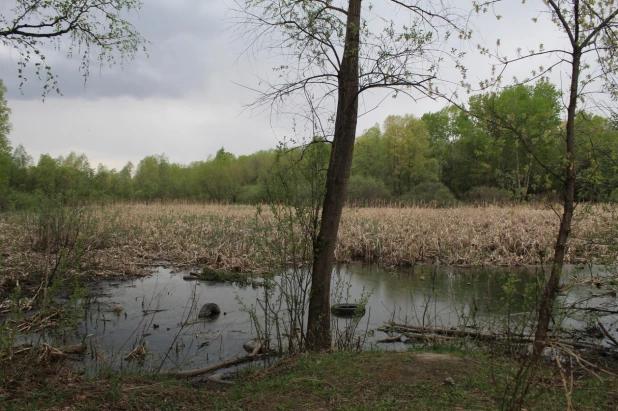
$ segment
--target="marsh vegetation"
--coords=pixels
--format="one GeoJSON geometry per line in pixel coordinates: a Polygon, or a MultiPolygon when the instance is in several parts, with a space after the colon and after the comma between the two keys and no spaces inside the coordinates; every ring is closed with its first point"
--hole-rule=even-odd
{"type": "MultiPolygon", "coordinates": [[[[138,275],[153,265],[206,268],[213,270],[262,274],[270,272],[280,264],[280,250],[285,237],[277,231],[271,210],[267,206],[256,212],[256,207],[203,204],[123,204],[111,206],[85,206],[67,209],[65,219],[54,221],[56,231],[81,213],[87,220],[78,237],[86,251],[74,268],[81,274],[105,276],[138,275]]],[[[554,233],[558,224],[557,215],[547,206],[497,206],[461,207],[436,209],[421,207],[345,208],[335,256],[337,263],[357,261],[374,263],[386,266],[411,266],[418,263],[436,263],[463,267],[478,266],[503,266],[536,265],[551,262],[554,233]]],[[[42,275],[47,257],[45,224],[36,213],[21,212],[2,215],[0,219],[0,237],[3,262],[1,269],[5,289],[16,280],[25,280],[36,272],[42,275]]],[[[611,239],[616,222],[615,212],[610,206],[596,205],[593,212],[582,207],[574,226],[574,234],[569,244],[566,262],[573,264],[591,262],[602,263],[616,258],[611,239]]],[[[290,264],[307,251],[296,247],[297,256],[287,255],[290,264]]]]}

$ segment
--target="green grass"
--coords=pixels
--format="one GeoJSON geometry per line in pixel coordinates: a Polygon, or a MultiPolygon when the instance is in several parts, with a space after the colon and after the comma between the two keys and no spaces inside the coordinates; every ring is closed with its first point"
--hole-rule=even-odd
{"type": "MultiPolygon", "coordinates": [[[[26,388],[0,391],[0,409],[15,410],[62,408],[107,410],[150,409],[170,410],[183,409],[251,410],[397,410],[408,409],[431,410],[498,410],[517,370],[517,362],[506,358],[491,358],[484,354],[472,354],[450,349],[400,352],[372,351],[357,353],[344,352],[328,354],[304,355],[284,361],[270,369],[255,369],[230,388],[214,387],[203,383],[151,376],[110,373],[95,379],[83,378],[66,371],[35,382],[26,388]],[[449,383],[451,377],[455,384],[449,383]]],[[[600,380],[592,376],[575,376],[572,396],[575,410],[609,410],[618,407],[618,378],[610,377],[600,380]]],[[[526,410],[566,410],[566,398],[558,370],[547,367],[542,369],[527,399],[526,410]]]]}

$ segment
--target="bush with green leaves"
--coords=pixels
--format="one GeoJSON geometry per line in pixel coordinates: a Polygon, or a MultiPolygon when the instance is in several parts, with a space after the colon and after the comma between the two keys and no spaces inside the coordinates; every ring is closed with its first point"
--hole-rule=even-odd
{"type": "Polygon", "coordinates": [[[382,202],[389,201],[391,197],[388,187],[381,181],[373,177],[358,175],[354,175],[350,177],[347,196],[348,202],[354,205],[371,205],[377,202],[382,202]]]}
{"type": "Polygon", "coordinates": [[[440,207],[447,207],[457,205],[457,200],[448,187],[439,182],[423,182],[413,187],[411,191],[399,198],[403,203],[410,204],[440,207]]]}
{"type": "Polygon", "coordinates": [[[512,199],[512,194],[505,190],[495,187],[479,186],[473,188],[463,195],[463,200],[468,203],[479,204],[489,204],[493,203],[504,204],[510,202],[512,199]]]}

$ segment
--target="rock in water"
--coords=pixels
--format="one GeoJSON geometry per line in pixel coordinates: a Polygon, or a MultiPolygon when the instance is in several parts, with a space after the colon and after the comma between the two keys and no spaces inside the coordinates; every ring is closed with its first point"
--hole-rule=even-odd
{"type": "Polygon", "coordinates": [[[212,317],[220,313],[221,311],[220,307],[217,304],[213,303],[206,303],[208,304],[204,304],[200,311],[198,315],[198,318],[207,318],[212,317]]]}
{"type": "Polygon", "coordinates": [[[253,340],[248,341],[243,344],[243,349],[249,353],[252,353],[257,347],[259,343],[260,342],[256,339],[251,339],[253,340]]]}

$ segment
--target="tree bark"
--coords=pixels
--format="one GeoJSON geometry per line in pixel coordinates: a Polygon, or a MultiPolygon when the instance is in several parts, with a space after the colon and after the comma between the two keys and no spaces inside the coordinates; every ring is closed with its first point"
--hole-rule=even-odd
{"type": "Polygon", "coordinates": [[[564,202],[558,235],[555,247],[554,260],[549,278],[545,286],[540,304],[534,343],[533,357],[539,359],[547,343],[547,336],[552,313],[552,307],[559,290],[559,283],[565,258],[567,241],[570,233],[575,201],[575,125],[580,69],[582,50],[577,44],[573,46],[573,56],[569,103],[567,110],[566,137],[566,153],[568,163],[564,183],[564,202]]]}
{"type": "Polygon", "coordinates": [[[330,300],[331,278],[333,267],[334,252],[351,169],[358,113],[359,74],[358,69],[359,59],[361,0],[349,0],[344,51],[338,76],[338,97],[334,136],[326,181],[326,192],[322,210],[322,218],[319,233],[313,246],[314,255],[311,290],[309,303],[308,324],[306,346],[311,352],[331,349],[330,314],[330,300]]]}

